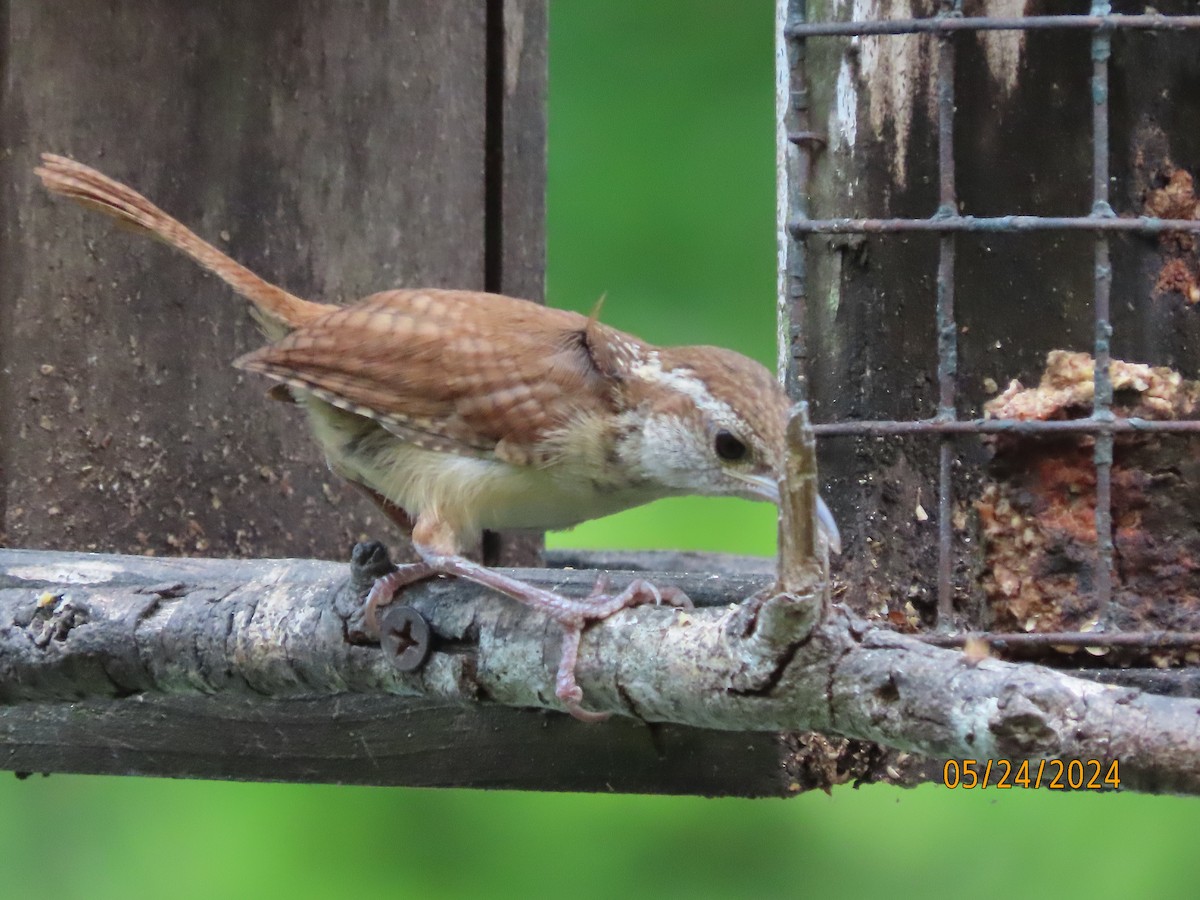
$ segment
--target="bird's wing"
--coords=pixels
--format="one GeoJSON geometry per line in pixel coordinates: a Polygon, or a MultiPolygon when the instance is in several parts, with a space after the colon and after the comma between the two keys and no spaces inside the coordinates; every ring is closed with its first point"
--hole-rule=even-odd
{"type": "Polygon", "coordinates": [[[612,406],[619,384],[603,358],[596,356],[590,339],[597,329],[637,342],[582,315],[503,296],[463,291],[396,291],[378,293],[353,306],[340,308],[306,324],[280,340],[240,358],[234,364],[308,392],[340,408],[375,420],[406,442],[432,450],[525,464],[538,464],[537,443],[576,415],[600,414],[612,406]]]}

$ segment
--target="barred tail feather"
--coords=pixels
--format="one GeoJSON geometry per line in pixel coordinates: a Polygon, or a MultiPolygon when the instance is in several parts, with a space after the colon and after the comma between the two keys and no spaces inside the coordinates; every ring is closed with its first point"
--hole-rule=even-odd
{"type": "Polygon", "coordinates": [[[256,313],[270,337],[277,338],[288,331],[334,308],[297,297],[261,278],[206,241],[132,189],[79,162],[52,154],[42,154],[42,165],[34,170],[48,190],[105,213],[125,225],[173,246],[222,279],[255,306],[256,313]]]}

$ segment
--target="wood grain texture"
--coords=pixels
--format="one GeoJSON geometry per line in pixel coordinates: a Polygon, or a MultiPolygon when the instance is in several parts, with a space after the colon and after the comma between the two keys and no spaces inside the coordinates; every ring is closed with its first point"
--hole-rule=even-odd
{"type": "MultiPolygon", "coordinates": [[[[413,2],[281,5],[222,2],[186,5],[152,0],[104,5],[14,4],[7,8],[6,89],[0,102],[4,230],[0,242],[0,539],[11,545],[180,554],[342,556],[363,533],[397,539],[382,515],[324,469],[298,410],[263,400],[264,385],[231,369],[230,361],[261,343],[241,301],[189,263],[45,196],[30,173],[40,151],[58,151],[100,166],[132,184],[242,262],[303,297],[336,303],[402,285],[484,288],[487,17],[484,5],[413,2]]],[[[535,66],[513,85],[525,113],[543,117],[544,83],[535,66]]],[[[543,185],[544,143],[509,160],[526,185],[543,185]]],[[[524,237],[532,270],[541,267],[542,218],[535,215],[505,228],[509,236],[536,225],[537,234],[524,237]]],[[[525,53],[544,54],[544,28],[525,30],[525,53]]]]}
{"type": "Polygon", "coordinates": [[[21,772],[47,771],[261,781],[604,792],[757,796],[779,796],[788,794],[787,746],[781,737],[768,734],[750,736],[677,726],[649,727],[626,720],[597,729],[535,710],[475,709],[388,698],[353,696],[274,701],[244,698],[155,697],[138,703],[107,701],[0,708],[0,768],[21,772]]]}
{"type": "MultiPolygon", "coordinates": [[[[545,106],[548,93],[548,12],[545,0],[489,0],[489,92],[490,133],[489,154],[489,253],[486,277],[488,289],[515,297],[544,301],[546,246],[545,242],[547,126],[545,106]]],[[[506,566],[540,565],[545,542],[541,535],[516,532],[506,533],[484,532],[481,557],[488,564],[506,566]]]]}

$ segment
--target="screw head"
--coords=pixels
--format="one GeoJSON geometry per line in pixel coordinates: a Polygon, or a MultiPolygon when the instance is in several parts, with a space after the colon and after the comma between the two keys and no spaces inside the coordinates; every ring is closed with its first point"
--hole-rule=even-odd
{"type": "Polygon", "coordinates": [[[387,658],[399,671],[410,672],[418,670],[426,661],[431,650],[429,625],[414,607],[402,605],[388,605],[379,618],[380,641],[381,647],[387,658]]]}

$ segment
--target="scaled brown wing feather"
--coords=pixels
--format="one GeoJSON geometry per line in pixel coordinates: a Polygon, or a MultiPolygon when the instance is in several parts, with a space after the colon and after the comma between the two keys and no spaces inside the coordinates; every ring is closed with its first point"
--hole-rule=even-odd
{"type": "Polygon", "coordinates": [[[598,371],[584,338],[590,321],[584,316],[502,296],[462,291],[389,291],[329,313],[293,331],[283,339],[239,359],[236,365],[306,390],[338,407],[372,418],[404,440],[428,449],[526,464],[537,462],[531,449],[539,438],[561,426],[569,412],[601,412],[611,405],[617,382],[598,371]]]}

